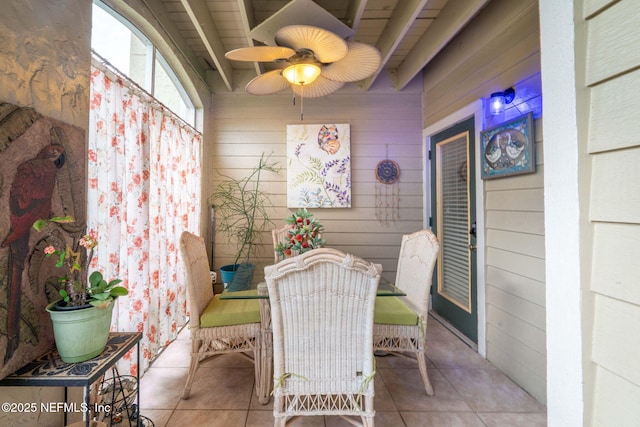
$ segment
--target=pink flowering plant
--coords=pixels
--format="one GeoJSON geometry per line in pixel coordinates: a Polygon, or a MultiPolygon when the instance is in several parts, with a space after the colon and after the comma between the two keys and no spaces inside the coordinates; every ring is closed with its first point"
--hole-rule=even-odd
{"type": "MultiPolygon", "coordinates": [[[[61,286],[59,293],[67,306],[81,306],[87,303],[97,307],[107,307],[115,297],[128,295],[127,289],[119,285],[123,280],[117,279],[106,281],[100,271],[93,271],[88,278],[88,284],[82,275],[86,272],[92,258],[94,249],[98,245],[96,233],[91,231],[81,237],[71,245],[66,242],[64,250],[55,247],[55,245],[50,245],[44,248],[44,254],[48,257],[57,257],[56,267],[65,268],[65,275],[59,279],[61,286]]],[[[33,228],[38,231],[42,231],[49,223],[62,224],[75,222],[74,218],[69,215],[64,217],[53,217],[47,220],[39,219],[34,222],[33,228]]]]}
{"type": "Polygon", "coordinates": [[[317,218],[313,218],[313,214],[304,209],[298,209],[295,213],[285,219],[291,229],[287,231],[286,236],[287,240],[277,244],[275,249],[277,253],[284,257],[300,254],[315,248],[324,247],[325,241],[322,237],[323,226],[320,223],[317,218]]]}

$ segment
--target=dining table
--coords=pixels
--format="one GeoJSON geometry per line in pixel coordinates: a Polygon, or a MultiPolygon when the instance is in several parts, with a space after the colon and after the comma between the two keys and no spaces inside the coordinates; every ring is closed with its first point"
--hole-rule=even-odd
{"type": "MultiPolygon", "coordinates": [[[[271,325],[271,313],[267,286],[264,280],[264,265],[241,267],[228,284],[225,284],[224,289],[220,296],[220,300],[259,299],[261,323],[261,336],[262,340],[259,353],[259,360],[254,362],[260,364],[259,373],[259,383],[255,385],[259,403],[268,404],[272,389],[273,355],[273,341],[271,325]]],[[[407,295],[392,282],[381,276],[376,293],[376,298],[399,296],[407,295]]]]}

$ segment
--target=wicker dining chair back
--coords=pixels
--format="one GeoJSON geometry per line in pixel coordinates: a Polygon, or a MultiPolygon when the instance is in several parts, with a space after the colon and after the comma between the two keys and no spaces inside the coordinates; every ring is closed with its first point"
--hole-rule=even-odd
{"type": "Polygon", "coordinates": [[[248,357],[254,362],[257,391],[260,379],[260,365],[259,361],[261,337],[260,310],[258,300],[220,300],[218,295],[214,295],[205,243],[203,238],[186,231],[180,236],[180,250],[186,273],[187,296],[190,315],[189,327],[191,334],[192,345],[190,367],[182,398],[187,399],[190,395],[192,384],[200,362],[208,358],[234,352],[247,356],[243,352],[253,353],[253,357],[248,357]]]}
{"type": "Polygon", "coordinates": [[[337,415],[361,418],[363,426],[374,426],[373,389],[375,370],[372,343],[373,309],[382,267],[331,248],[318,248],[265,268],[265,275],[271,308],[273,340],[274,376],[274,417],[276,426],[284,426],[289,417],[304,415],[337,415]]]}
{"type": "Polygon", "coordinates": [[[378,351],[391,352],[402,356],[404,352],[412,352],[416,357],[427,395],[433,395],[433,389],[429,380],[426,365],[426,332],[432,276],[440,247],[438,240],[431,230],[426,229],[403,236],[398,261],[395,285],[404,292],[407,296],[379,298],[376,302],[376,316],[374,326],[374,349],[378,351]]]}
{"type": "Polygon", "coordinates": [[[289,240],[286,235],[287,231],[291,229],[291,225],[287,224],[282,227],[277,229],[272,229],[272,236],[274,252],[274,263],[280,262],[283,258],[276,250],[277,245],[280,243],[285,243],[289,240]]]}

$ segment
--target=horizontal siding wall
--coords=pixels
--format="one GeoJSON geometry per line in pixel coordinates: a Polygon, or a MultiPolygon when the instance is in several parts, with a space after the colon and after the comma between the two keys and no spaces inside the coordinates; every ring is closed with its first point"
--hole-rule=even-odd
{"type": "Polygon", "coordinates": [[[593,225],[593,250],[588,264],[591,268],[590,284],[593,300],[593,331],[587,331],[591,348],[586,351],[591,358],[593,384],[589,384],[587,400],[593,402],[588,411],[589,425],[636,425],[640,416],[640,299],[639,279],[640,275],[640,173],[640,131],[638,118],[640,111],[636,91],[630,90],[640,85],[640,16],[636,0],[613,1],[599,0],[586,0],[585,5],[585,18],[588,22],[586,76],[590,94],[588,151],[591,158],[589,218],[593,225]]]}
{"type": "Polygon", "coordinates": [[[502,116],[494,117],[486,114],[484,130],[530,111],[534,113],[536,173],[483,181],[476,184],[483,186],[485,209],[485,265],[478,268],[484,268],[486,305],[486,358],[540,401],[546,403],[546,343],[543,150],[542,137],[539,25],[537,2],[515,2],[507,0],[493,0],[424,72],[425,128],[480,98],[487,99],[490,93],[513,86],[516,91],[516,99],[502,116]]]}
{"type": "MultiPolygon", "coordinates": [[[[209,175],[205,184],[210,195],[218,181],[215,170],[236,177],[243,177],[257,161],[262,153],[269,154],[281,167],[280,173],[267,175],[263,189],[271,194],[274,207],[270,216],[275,228],[284,224],[284,219],[295,210],[286,208],[286,125],[292,124],[350,123],[352,190],[352,208],[310,209],[325,227],[324,237],[328,245],[383,265],[383,275],[390,280],[394,280],[397,260],[402,235],[421,229],[423,225],[422,149],[421,136],[421,82],[414,82],[406,91],[375,90],[365,93],[357,89],[320,98],[304,100],[304,122],[299,119],[300,107],[291,105],[291,95],[251,96],[241,93],[213,95],[212,134],[206,140],[204,167],[209,175]],[[377,183],[374,173],[376,163],[387,158],[396,161],[400,167],[398,220],[385,225],[376,220],[376,191],[377,183]]],[[[216,270],[232,261],[233,247],[226,243],[223,236],[216,236],[214,250],[214,266],[216,270]]],[[[273,262],[273,248],[270,234],[263,236],[259,260],[264,264],[273,262]]]]}

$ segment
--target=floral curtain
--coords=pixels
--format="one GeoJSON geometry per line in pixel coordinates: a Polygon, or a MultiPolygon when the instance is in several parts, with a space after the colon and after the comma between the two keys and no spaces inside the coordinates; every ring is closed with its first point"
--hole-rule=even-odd
{"type": "MultiPolygon", "coordinates": [[[[185,230],[199,233],[200,215],[201,135],[170,112],[143,91],[105,67],[93,66],[91,76],[91,92],[88,165],[88,228],[97,231],[98,241],[91,268],[101,270],[106,279],[120,278],[129,292],[129,296],[118,298],[112,321],[112,330],[143,332],[140,348],[141,374],[158,352],[175,338],[186,317],[186,293],[183,270],[179,256],[179,235],[185,230]]],[[[119,368],[133,375],[137,372],[135,349],[125,357],[119,368]]]]}

